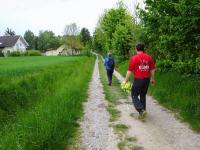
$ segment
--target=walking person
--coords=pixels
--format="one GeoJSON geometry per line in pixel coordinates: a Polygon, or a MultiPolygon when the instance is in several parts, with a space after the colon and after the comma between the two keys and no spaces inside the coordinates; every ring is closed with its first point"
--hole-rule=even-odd
{"type": "Polygon", "coordinates": [[[131,94],[132,100],[136,110],[139,112],[139,116],[138,118],[143,120],[146,116],[147,115],[146,108],[146,96],[149,84],[150,81],[152,85],[155,85],[155,69],[156,67],[154,62],[151,56],[145,53],[144,52],[144,44],[137,44],[135,49],[137,53],[136,55],[132,57],[126,76],[124,83],[127,83],[132,74],[133,71],[134,73],[134,82],[132,87],[131,94]]]}
{"type": "Polygon", "coordinates": [[[111,53],[110,52],[107,58],[105,58],[105,62],[104,63],[106,67],[107,74],[108,80],[108,85],[111,86],[112,82],[112,78],[114,70],[115,62],[113,57],[111,53]]]}

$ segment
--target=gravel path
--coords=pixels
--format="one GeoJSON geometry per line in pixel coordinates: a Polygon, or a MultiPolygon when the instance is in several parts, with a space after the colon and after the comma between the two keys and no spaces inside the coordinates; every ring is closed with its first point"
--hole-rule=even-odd
{"type": "Polygon", "coordinates": [[[117,139],[114,133],[113,134],[113,129],[109,127],[109,114],[106,109],[106,105],[105,96],[103,93],[103,89],[100,80],[98,65],[98,58],[96,61],[94,70],[92,80],[90,84],[89,94],[88,101],[85,106],[85,113],[83,122],[81,123],[81,127],[83,132],[82,137],[82,141],[81,148],[79,149],[94,150],[117,150],[117,139]]]}
{"type": "MultiPolygon", "coordinates": [[[[148,116],[146,121],[142,122],[137,119],[138,114],[135,110],[132,104],[131,99],[131,98],[125,100],[121,100],[122,104],[117,106],[117,107],[122,113],[119,122],[127,125],[130,126],[128,133],[129,136],[135,136],[138,140],[138,144],[142,146],[145,150],[200,150],[200,135],[195,133],[189,128],[187,124],[183,123],[176,119],[173,113],[158,104],[156,100],[149,96],[147,96],[147,110],[149,115],[148,116]]],[[[124,78],[117,72],[115,72],[115,76],[122,82],[124,78]]]]}

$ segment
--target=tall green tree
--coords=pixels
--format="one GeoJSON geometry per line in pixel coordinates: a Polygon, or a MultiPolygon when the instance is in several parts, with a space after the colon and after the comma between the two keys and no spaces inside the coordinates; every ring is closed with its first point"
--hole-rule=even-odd
{"type": "Polygon", "coordinates": [[[89,30],[86,28],[82,28],[80,34],[81,42],[83,43],[83,47],[84,46],[88,45],[86,44],[91,45],[92,40],[91,37],[89,30]]]}
{"type": "Polygon", "coordinates": [[[102,54],[106,53],[107,48],[108,49],[106,45],[106,38],[105,34],[104,34],[102,29],[98,27],[95,29],[95,31],[93,35],[93,49],[98,52],[102,54]]]}
{"type": "Polygon", "coordinates": [[[31,49],[35,49],[35,36],[33,32],[29,30],[27,30],[24,35],[24,39],[26,40],[29,45],[27,49],[30,50],[31,49]]]}
{"type": "Polygon", "coordinates": [[[55,36],[55,34],[51,31],[40,31],[39,34],[37,41],[37,46],[40,51],[45,51],[49,49],[56,49],[60,46],[60,42],[59,38],[55,36]]]}
{"type": "MultiPolygon", "coordinates": [[[[116,8],[113,8],[108,10],[100,17],[99,21],[99,25],[96,27],[100,29],[99,31],[106,37],[102,37],[102,39],[105,39],[105,43],[101,43],[105,46],[100,46],[108,49],[105,51],[110,51],[123,58],[124,59],[129,57],[130,52],[135,44],[136,39],[134,37],[134,27],[135,29],[134,19],[126,7],[122,2],[119,2],[116,8]]],[[[99,41],[97,42],[95,40],[98,38],[94,38],[94,42],[94,43],[99,43],[99,41]]],[[[95,34],[100,33],[100,32],[96,32],[95,34]]],[[[99,46],[101,45],[100,43],[99,46]]]]}

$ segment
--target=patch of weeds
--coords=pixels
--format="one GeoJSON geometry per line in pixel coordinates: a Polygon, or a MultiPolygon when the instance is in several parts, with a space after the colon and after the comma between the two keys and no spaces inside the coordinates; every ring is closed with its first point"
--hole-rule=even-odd
{"type": "Polygon", "coordinates": [[[113,107],[112,105],[109,105],[107,109],[111,116],[110,119],[111,123],[113,121],[116,121],[120,116],[121,112],[113,107]]]}
{"type": "Polygon", "coordinates": [[[116,133],[124,133],[128,131],[129,127],[127,125],[123,124],[118,124],[114,126],[114,131],[115,129],[116,133]]]}
{"type": "Polygon", "coordinates": [[[136,142],[137,140],[137,138],[135,137],[126,137],[126,141],[129,142],[136,142]]]}
{"type": "Polygon", "coordinates": [[[144,148],[140,146],[136,145],[135,145],[130,149],[133,150],[144,150],[144,148]]]}
{"type": "Polygon", "coordinates": [[[119,150],[125,150],[126,142],[127,141],[122,141],[118,143],[118,146],[119,150]]]}
{"type": "Polygon", "coordinates": [[[105,95],[106,100],[108,100],[108,102],[113,104],[116,105],[118,104],[120,99],[124,99],[128,97],[127,96],[126,93],[121,90],[120,87],[120,83],[117,78],[113,75],[113,81],[112,86],[108,86],[108,82],[105,68],[102,61],[100,60],[99,59],[99,64],[100,76],[101,82],[102,82],[105,95]]]}

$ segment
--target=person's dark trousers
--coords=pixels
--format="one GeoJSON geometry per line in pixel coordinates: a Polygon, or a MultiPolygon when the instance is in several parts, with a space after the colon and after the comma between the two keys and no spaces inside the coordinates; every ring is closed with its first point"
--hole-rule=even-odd
{"type": "Polygon", "coordinates": [[[131,97],[132,95],[132,100],[136,110],[139,112],[144,111],[142,110],[146,110],[146,96],[150,80],[149,78],[141,79],[135,78],[134,81],[132,88],[131,97]],[[139,97],[140,95],[140,99],[139,97]]]}
{"type": "Polygon", "coordinates": [[[112,80],[113,70],[107,70],[107,74],[109,85],[113,84],[112,83],[112,80]]]}

